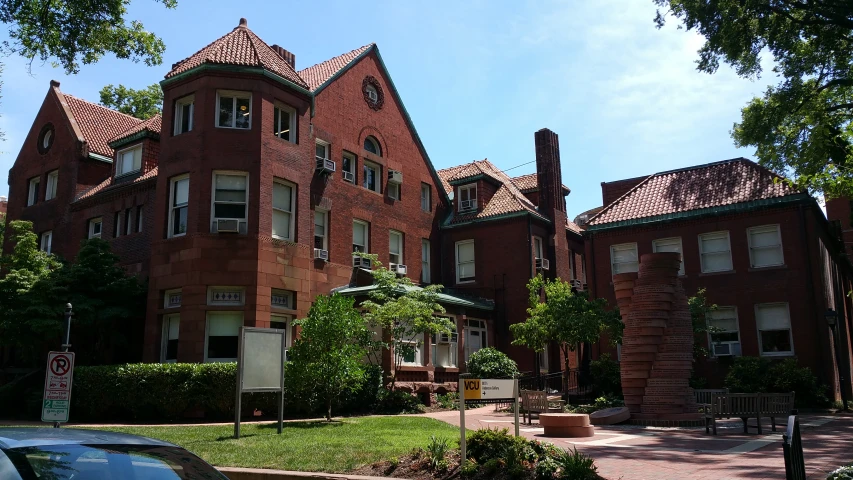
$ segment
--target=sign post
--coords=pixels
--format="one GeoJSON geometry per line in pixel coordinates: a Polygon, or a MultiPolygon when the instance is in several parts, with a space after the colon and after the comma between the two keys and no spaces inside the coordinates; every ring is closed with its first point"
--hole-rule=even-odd
{"type": "Polygon", "coordinates": [[[515,436],[519,436],[519,402],[518,379],[480,379],[470,378],[468,374],[460,374],[459,378],[458,391],[461,392],[459,401],[461,438],[460,443],[460,452],[462,461],[466,460],[467,449],[465,419],[465,402],[477,403],[503,403],[510,399],[513,403],[514,410],[515,436]]]}
{"type": "Polygon", "coordinates": [[[41,420],[45,422],[54,422],[54,426],[58,427],[59,422],[68,422],[69,415],[74,359],[74,353],[51,351],[48,357],[48,366],[46,372],[41,420]]]}
{"type": "Polygon", "coordinates": [[[283,429],[284,391],[284,370],[286,339],[286,330],[250,327],[240,327],[238,350],[237,380],[235,404],[235,419],[234,438],[240,439],[241,403],[242,393],[253,392],[279,392],[278,413],[278,433],[281,434],[283,429]]]}

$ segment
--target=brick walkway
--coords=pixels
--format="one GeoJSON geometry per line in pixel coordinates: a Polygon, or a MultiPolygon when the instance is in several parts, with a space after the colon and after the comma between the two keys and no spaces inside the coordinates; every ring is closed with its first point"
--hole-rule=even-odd
{"type": "MultiPolygon", "coordinates": [[[[743,433],[741,420],[718,421],[718,436],[705,435],[704,429],[675,429],[627,426],[596,427],[595,437],[583,439],[546,438],[536,420],[531,426],[521,425],[521,433],[528,438],[551,442],[566,449],[574,447],[594,458],[602,476],[612,480],[711,479],[785,479],[781,436],[785,425],[777,426],[777,432],[773,433],[768,419],[761,435],[743,433]]],[[[853,462],[853,415],[826,415],[800,415],[802,437],[805,448],[805,460],[809,478],[823,480],[828,473],[839,466],[853,462]]],[[[494,412],[493,406],[466,411],[466,429],[507,428],[513,432],[512,414],[494,412]]],[[[459,426],[459,412],[439,412],[426,415],[459,426]]]]}

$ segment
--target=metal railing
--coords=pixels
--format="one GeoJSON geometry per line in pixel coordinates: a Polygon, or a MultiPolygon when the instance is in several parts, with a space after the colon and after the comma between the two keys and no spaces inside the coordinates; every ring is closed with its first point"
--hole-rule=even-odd
{"type": "Polygon", "coordinates": [[[801,437],[798,416],[795,414],[788,416],[787,430],[783,435],[783,450],[786,476],[786,480],[806,480],[806,475],[801,437]]]}
{"type": "Polygon", "coordinates": [[[591,384],[583,379],[579,371],[576,369],[568,371],[568,381],[566,386],[563,372],[557,372],[541,375],[537,375],[529,372],[522,375],[519,380],[519,389],[544,391],[550,394],[561,394],[570,404],[591,400],[593,392],[591,384]]]}

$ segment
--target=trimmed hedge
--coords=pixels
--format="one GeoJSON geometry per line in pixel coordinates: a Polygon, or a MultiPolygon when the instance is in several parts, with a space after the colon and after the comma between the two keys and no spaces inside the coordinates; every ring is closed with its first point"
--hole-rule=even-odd
{"type": "Polygon", "coordinates": [[[753,393],[757,392],[780,393],[795,392],[795,403],[797,407],[824,407],[830,405],[826,394],[828,387],[821,385],[813,372],[808,367],[800,367],[795,359],[789,359],[774,361],[758,357],[736,357],[724,381],[726,387],[733,393],[753,393]]]}
{"type": "Polygon", "coordinates": [[[471,355],[466,365],[468,373],[475,378],[512,378],[519,373],[516,362],[504,353],[492,347],[488,347],[479,350],[471,355]]]}

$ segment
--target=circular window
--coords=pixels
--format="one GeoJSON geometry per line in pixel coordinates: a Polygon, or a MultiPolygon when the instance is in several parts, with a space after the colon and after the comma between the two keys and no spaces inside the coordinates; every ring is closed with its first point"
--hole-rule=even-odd
{"type": "Polygon", "coordinates": [[[52,124],[48,123],[41,130],[37,142],[37,146],[39,153],[44,154],[51,148],[54,138],[54,128],[52,124]]]}
{"type": "Polygon", "coordinates": [[[369,152],[374,154],[380,156],[382,155],[380,146],[377,140],[373,136],[369,136],[365,138],[364,145],[364,149],[369,152]]]}
{"type": "Polygon", "coordinates": [[[377,110],[381,109],[384,103],[384,96],[382,88],[377,79],[372,76],[367,76],[363,81],[362,90],[364,99],[370,108],[377,110]]]}

